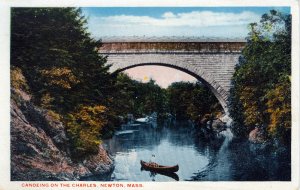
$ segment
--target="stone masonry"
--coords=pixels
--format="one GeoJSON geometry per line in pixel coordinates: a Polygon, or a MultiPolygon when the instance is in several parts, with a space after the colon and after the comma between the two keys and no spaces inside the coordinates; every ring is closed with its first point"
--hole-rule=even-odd
{"type": "Polygon", "coordinates": [[[107,57],[107,64],[111,65],[110,72],[120,72],[133,67],[149,65],[153,65],[164,66],[174,68],[190,74],[209,87],[217,98],[222,106],[226,114],[228,114],[228,104],[229,92],[231,85],[231,80],[235,66],[238,62],[239,57],[244,46],[245,42],[241,40],[214,41],[200,40],[194,40],[184,41],[184,39],[179,40],[163,41],[164,40],[157,41],[149,39],[148,40],[130,41],[111,41],[105,42],[104,40],[102,47],[99,48],[99,53],[109,57],[107,57]]]}

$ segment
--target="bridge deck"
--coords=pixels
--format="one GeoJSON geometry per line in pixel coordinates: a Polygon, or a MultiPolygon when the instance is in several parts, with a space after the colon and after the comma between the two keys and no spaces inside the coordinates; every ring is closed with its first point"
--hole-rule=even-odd
{"type": "Polygon", "coordinates": [[[226,42],[246,42],[246,40],[241,38],[225,38],[211,37],[207,37],[201,36],[203,37],[189,36],[159,36],[161,37],[153,36],[107,36],[102,38],[102,42],[104,43],[119,42],[177,42],[226,42]]]}
{"type": "Polygon", "coordinates": [[[245,46],[245,42],[104,42],[99,49],[99,53],[123,53],[156,52],[192,52],[196,53],[198,52],[202,53],[206,52],[211,53],[218,52],[216,53],[227,52],[231,53],[234,52],[240,53],[244,46],[245,46]]]}

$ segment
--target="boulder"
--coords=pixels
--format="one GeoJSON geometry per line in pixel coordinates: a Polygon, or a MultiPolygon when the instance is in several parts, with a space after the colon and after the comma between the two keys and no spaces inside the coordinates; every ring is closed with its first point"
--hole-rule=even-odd
{"type": "Polygon", "coordinates": [[[228,126],[232,126],[231,125],[233,121],[230,117],[229,115],[225,114],[219,118],[220,120],[228,126]]]}
{"type": "Polygon", "coordinates": [[[87,168],[95,175],[102,175],[108,173],[110,173],[114,168],[114,162],[102,145],[100,145],[99,148],[98,154],[89,156],[83,161],[83,165],[87,168]]]}
{"type": "Polygon", "coordinates": [[[267,140],[265,133],[263,130],[257,127],[256,128],[252,130],[249,134],[249,138],[248,138],[250,142],[255,143],[265,143],[267,140]]]}
{"type": "Polygon", "coordinates": [[[218,133],[222,131],[226,130],[227,126],[226,128],[226,123],[223,122],[219,119],[215,119],[214,121],[213,119],[212,125],[211,125],[214,132],[218,133]]]}

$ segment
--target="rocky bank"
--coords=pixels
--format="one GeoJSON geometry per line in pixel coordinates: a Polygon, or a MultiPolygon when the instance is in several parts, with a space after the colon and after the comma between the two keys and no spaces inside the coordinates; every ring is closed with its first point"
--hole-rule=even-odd
{"type": "Polygon", "coordinates": [[[99,149],[99,153],[96,155],[90,156],[81,162],[75,162],[71,160],[65,129],[62,123],[51,116],[48,111],[37,107],[31,101],[30,95],[18,89],[12,89],[11,92],[11,180],[15,181],[19,181],[70,180],[78,180],[82,177],[93,175],[101,175],[110,172],[113,168],[113,161],[104,148],[100,144],[99,149]]]}

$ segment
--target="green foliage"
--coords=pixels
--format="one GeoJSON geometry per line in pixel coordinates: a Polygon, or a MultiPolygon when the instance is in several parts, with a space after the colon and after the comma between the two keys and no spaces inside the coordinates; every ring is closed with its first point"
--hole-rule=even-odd
{"type": "Polygon", "coordinates": [[[126,116],[126,114],[130,113],[137,117],[141,117],[141,116],[150,114],[156,111],[160,117],[167,111],[167,103],[168,103],[166,95],[165,90],[161,88],[156,84],[154,80],[150,80],[149,82],[145,83],[133,80],[127,75],[123,73],[119,73],[117,77],[116,81],[114,85],[115,89],[116,89],[112,95],[113,102],[112,105],[116,111],[118,115],[122,116],[126,116]]]}
{"type": "Polygon", "coordinates": [[[291,85],[290,80],[288,76],[285,76],[280,78],[280,82],[277,84],[275,88],[268,91],[266,95],[267,101],[267,112],[270,116],[270,119],[269,124],[267,129],[271,135],[280,139],[285,142],[290,142],[290,137],[287,135],[290,134],[291,126],[291,85]]]}
{"type": "Polygon", "coordinates": [[[54,109],[59,112],[67,112],[72,110],[77,105],[84,103],[98,103],[104,99],[104,90],[110,83],[108,79],[107,69],[104,65],[106,59],[98,55],[96,48],[100,46],[100,41],[95,41],[86,30],[86,20],[81,14],[81,10],[74,8],[12,8],[11,30],[11,43],[11,65],[21,67],[27,80],[35,98],[36,103],[43,104],[40,100],[44,99],[48,97],[47,108],[54,109]]]}
{"type": "Polygon", "coordinates": [[[156,84],[154,80],[150,80],[149,82],[145,83],[133,80],[127,75],[123,73],[119,73],[115,85],[116,91],[112,95],[112,102],[111,106],[116,110],[117,114],[124,117],[129,113],[133,114],[136,117],[141,117],[157,111],[159,118],[163,118],[168,113],[175,115],[177,119],[182,120],[191,119],[195,121],[201,117],[208,113],[213,113],[216,115],[220,114],[222,109],[218,101],[208,88],[200,83],[178,82],[171,85],[166,89],[162,89],[156,84]]]}
{"type": "Polygon", "coordinates": [[[68,114],[66,124],[68,133],[73,146],[71,149],[74,157],[80,157],[84,155],[93,153],[97,153],[98,149],[98,145],[100,144],[100,132],[107,123],[107,116],[106,118],[107,108],[98,104],[94,106],[80,106],[73,112],[68,114]]]}
{"type": "Polygon", "coordinates": [[[182,120],[190,119],[194,120],[201,119],[198,117],[202,117],[206,114],[211,113],[217,114],[220,113],[222,109],[216,98],[212,93],[207,87],[200,83],[176,82],[169,86],[167,90],[169,103],[169,108],[171,113],[176,116],[177,119],[182,120]]]}
{"type": "Polygon", "coordinates": [[[290,125],[290,117],[287,116],[290,114],[290,104],[289,99],[290,95],[290,87],[288,88],[289,83],[281,79],[291,75],[291,16],[272,10],[269,14],[264,14],[261,19],[260,23],[254,23],[250,24],[250,32],[248,37],[246,46],[243,50],[240,60],[233,77],[233,88],[231,89],[230,110],[231,116],[234,120],[234,124],[233,131],[240,136],[246,136],[256,126],[264,127],[271,136],[278,132],[277,128],[283,125],[288,129],[287,125],[290,125]],[[286,96],[280,101],[269,99],[276,94],[277,98],[286,96]],[[280,112],[285,118],[279,119],[280,112]],[[287,89],[282,90],[283,86],[287,89]]]}
{"type": "Polygon", "coordinates": [[[155,85],[155,81],[151,79],[148,83],[142,84],[144,83],[140,83],[137,87],[136,91],[136,95],[138,115],[141,115],[142,113],[149,114],[156,112],[160,115],[166,112],[167,102],[165,91],[156,84],[155,85]]]}
{"type": "Polygon", "coordinates": [[[11,85],[12,88],[22,90],[26,92],[30,91],[29,90],[29,86],[28,86],[26,78],[23,75],[23,73],[21,69],[17,67],[12,66],[10,71],[11,85]]]}
{"type": "Polygon", "coordinates": [[[55,118],[63,121],[68,128],[67,133],[70,138],[70,144],[73,148],[76,156],[97,152],[99,142],[103,132],[111,132],[113,123],[117,121],[112,111],[106,108],[109,102],[108,98],[110,93],[112,80],[107,71],[108,67],[104,65],[107,59],[98,55],[97,48],[101,45],[100,41],[92,39],[86,29],[86,20],[81,14],[81,10],[76,8],[12,8],[11,15],[11,54],[12,76],[12,85],[16,88],[20,88],[23,79],[18,78],[18,69],[24,74],[33,97],[33,101],[40,106],[47,109],[55,118]]]}

